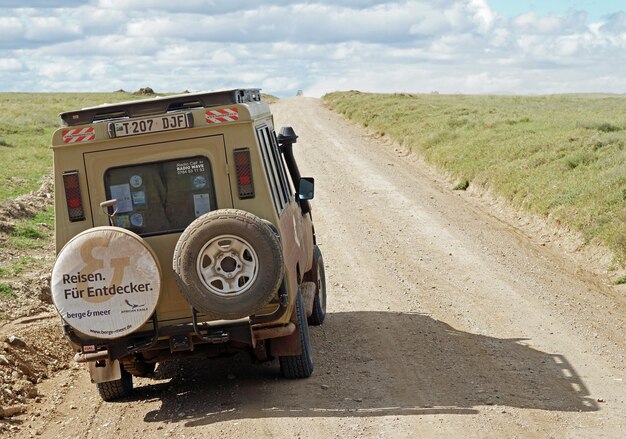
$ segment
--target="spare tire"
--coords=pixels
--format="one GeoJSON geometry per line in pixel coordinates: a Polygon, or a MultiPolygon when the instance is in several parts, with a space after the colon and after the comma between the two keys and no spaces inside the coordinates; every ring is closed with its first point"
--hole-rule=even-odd
{"type": "Polygon", "coordinates": [[[173,267],[177,283],[182,294],[194,308],[213,319],[237,319],[252,315],[268,303],[281,283],[284,271],[282,251],[278,238],[269,226],[261,219],[244,211],[232,209],[225,209],[210,212],[198,218],[185,229],[179,239],[174,252],[173,267]]]}
{"type": "Polygon", "coordinates": [[[160,293],[162,276],[158,259],[150,247],[138,235],[125,229],[116,227],[96,227],[82,232],[70,240],[59,253],[52,271],[51,286],[53,302],[61,316],[70,326],[82,333],[95,338],[110,339],[121,337],[138,329],[150,318],[156,308],[160,293]]]}

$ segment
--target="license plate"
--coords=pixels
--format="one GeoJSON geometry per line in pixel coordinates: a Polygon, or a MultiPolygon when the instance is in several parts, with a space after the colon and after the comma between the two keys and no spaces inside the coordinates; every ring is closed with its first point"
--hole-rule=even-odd
{"type": "Polygon", "coordinates": [[[137,135],[189,128],[193,126],[193,118],[191,113],[177,113],[161,116],[124,121],[122,122],[110,122],[108,128],[109,134],[111,138],[123,137],[137,135]]]}

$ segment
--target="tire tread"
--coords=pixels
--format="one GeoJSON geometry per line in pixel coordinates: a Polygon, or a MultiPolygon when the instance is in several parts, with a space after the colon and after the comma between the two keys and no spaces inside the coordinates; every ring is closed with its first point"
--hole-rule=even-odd
{"type": "Polygon", "coordinates": [[[122,368],[122,377],[118,380],[111,381],[107,382],[97,383],[96,386],[101,397],[105,401],[109,402],[130,396],[133,392],[132,376],[122,368]]]}
{"type": "Polygon", "coordinates": [[[296,304],[298,325],[302,354],[291,356],[280,356],[279,359],[281,372],[285,378],[295,379],[306,378],[310,377],[314,370],[314,366],[311,351],[308,326],[306,315],[302,301],[300,292],[298,292],[296,304]]]}
{"type": "Polygon", "coordinates": [[[316,244],[314,248],[314,263],[312,276],[312,280],[317,284],[317,277],[320,270],[321,272],[323,287],[324,292],[321,292],[324,296],[324,306],[322,306],[319,289],[316,288],[316,293],[314,298],[312,314],[308,318],[309,325],[318,326],[324,322],[326,315],[326,306],[325,306],[327,298],[325,272],[323,258],[319,248],[316,244]]]}

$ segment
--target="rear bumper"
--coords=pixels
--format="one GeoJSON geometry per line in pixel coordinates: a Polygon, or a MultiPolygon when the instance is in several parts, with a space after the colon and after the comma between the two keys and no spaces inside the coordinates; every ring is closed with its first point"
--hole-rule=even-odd
{"type": "Polygon", "coordinates": [[[273,314],[257,316],[236,320],[225,320],[212,322],[198,323],[196,310],[192,310],[192,322],[188,323],[161,327],[155,315],[152,316],[152,322],[153,330],[136,333],[117,339],[106,340],[102,339],[83,338],[67,324],[63,325],[64,335],[79,349],[74,358],[75,362],[84,363],[106,360],[113,361],[131,355],[151,351],[170,351],[170,353],[188,351],[193,351],[195,346],[206,344],[222,344],[229,343],[244,347],[248,346],[254,348],[259,340],[290,336],[296,329],[294,323],[283,324],[272,326],[271,322],[278,321],[288,310],[287,303],[282,302],[273,314]]]}

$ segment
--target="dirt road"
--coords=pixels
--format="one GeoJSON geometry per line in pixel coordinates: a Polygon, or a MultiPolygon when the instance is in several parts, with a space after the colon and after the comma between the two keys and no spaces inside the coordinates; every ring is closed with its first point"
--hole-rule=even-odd
{"type": "Polygon", "coordinates": [[[289,438],[540,437],[623,437],[626,430],[625,290],[607,286],[558,254],[538,237],[530,237],[491,214],[479,197],[449,190],[451,184],[414,159],[340,119],[314,99],[298,98],[274,104],[277,126],[292,125],[300,137],[295,149],[304,175],[317,178],[313,217],[328,271],[329,311],[325,325],[311,328],[316,370],[310,380],[288,381],[280,378],[277,364],[254,366],[245,355],[218,361],[197,360],[159,366],[159,381],[136,379],[137,394],[131,401],[102,403],[85,370],[73,368],[40,385],[41,401],[31,406],[19,433],[23,436],[90,438],[113,437],[147,437],[198,438],[221,437],[289,438]]]}

